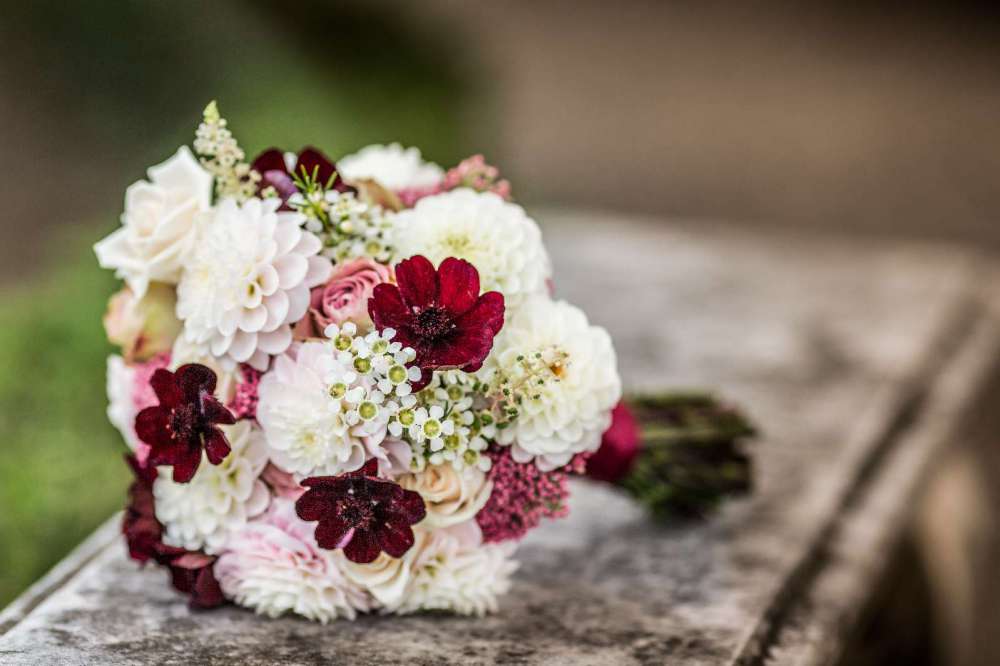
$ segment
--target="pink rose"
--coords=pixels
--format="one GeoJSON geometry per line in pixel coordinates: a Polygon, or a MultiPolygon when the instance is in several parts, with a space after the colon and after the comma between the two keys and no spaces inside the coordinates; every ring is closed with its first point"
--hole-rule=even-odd
{"type": "Polygon", "coordinates": [[[361,328],[372,326],[368,312],[368,301],[375,286],[391,280],[391,273],[388,267],[367,258],[359,258],[334,267],[334,274],[325,285],[312,289],[310,299],[310,307],[306,316],[295,325],[293,332],[296,339],[304,339],[314,337],[322,337],[324,329],[329,325],[334,323],[339,325],[351,320],[361,328]]]}

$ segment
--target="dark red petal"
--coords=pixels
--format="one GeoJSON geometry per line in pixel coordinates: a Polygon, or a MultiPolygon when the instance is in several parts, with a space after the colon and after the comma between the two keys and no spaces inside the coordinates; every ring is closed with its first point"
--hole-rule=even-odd
{"type": "Polygon", "coordinates": [[[480,288],[479,273],[470,262],[452,257],[448,257],[439,265],[438,272],[439,289],[438,294],[438,304],[448,310],[453,316],[458,317],[470,309],[476,304],[480,288]]]}
{"type": "Polygon", "coordinates": [[[356,530],[353,537],[344,549],[345,556],[351,561],[360,564],[370,563],[376,559],[381,551],[380,545],[378,541],[372,533],[366,530],[356,530]]]}
{"type": "Polygon", "coordinates": [[[186,594],[190,593],[194,586],[196,575],[195,571],[178,567],[171,567],[171,578],[173,586],[179,591],[186,594]]]}
{"type": "Polygon", "coordinates": [[[167,407],[151,406],[140,411],[136,417],[135,426],[137,436],[142,441],[152,446],[162,446],[167,445],[172,441],[169,429],[170,411],[167,407]]]}
{"type": "Polygon", "coordinates": [[[415,538],[412,530],[409,525],[403,524],[395,524],[387,521],[377,533],[378,538],[381,549],[391,556],[397,558],[401,557],[413,546],[415,538]]]}
{"type": "Polygon", "coordinates": [[[490,291],[481,295],[473,308],[467,312],[455,322],[460,330],[489,330],[494,337],[502,328],[504,321],[505,304],[503,295],[495,291],[490,291]]]}
{"type": "Polygon", "coordinates": [[[362,467],[355,471],[344,474],[344,477],[352,478],[373,477],[378,477],[378,459],[372,458],[365,463],[362,467]]]}
{"type": "Polygon", "coordinates": [[[195,363],[182,365],[176,372],[177,382],[186,400],[190,402],[195,402],[201,399],[202,392],[214,394],[217,378],[215,372],[206,366],[195,363]]]}
{"type": "Polygon", "coordinates": [[[223,433],[217,428],[211,428],[204,434],[204,445],[206,454],[208,459],[211,464],[216,465],[220,464],[229,454],[231,449],[227,439],[223,433]]]}
{"type": "Polygon", "coordinates": [[[303,149],[298,155],[298,160],[296,165],[295,174],[299,176],[304,175],[311,178],[315,174],[317,182],[325,188],[336,171],[334,164],[327,156],[317,149],[311,146],[303,149]]]}
{"type": "Polygon", "coordinates": [[[409,524],[414,524],[419,522],[426,516],[426,508],[425,503],[421,495],[417,491],[404,490],[401,498],[393,504],[393,509],[395,513],[407,520],[409,524]]]}
{"type": "Polygon", "coordinates": [[[261,174],[273,170],[277,170],[287,173],[283,152],[277,148],[270,148],[257,156],[252,163],[252,168],[261,174]]]}
{"type": "Polygon", "coordinates": [[[150,380],[150,385],[153,389],[161,405],[171,407],[180,403],[183,399],[183,395],[174,374],[164,368],[158,368],[153,374],[150,380]]]}
{"type": "Polygon", "coordinates": [[[415,255],[397,264],[395,271],[398,286],[406,305],[410,308],[424,308],[435,302],[438,295],[438,277],[433,265],[427,258],[421,255],[415,255]]]}
{"type": "MultiPolygon", "coordinates": [[[[327,512],[331,510],[331,504],[322,492],[311,490],[304,493],[296,502],[296,513],[302,520],[311,522],[320,520],[327,512]]],[[[301,485],[309,487],[314,479],[310,478],[302,482],[301,485]]]]}
{"type": "Polygon", "coordinates": [[[318,545],[322,548],[330,550],[344,547],[352,538],[355,532],[354,527],[336,516],[321,519],[315,531],[315,538],[318,545]]]}
{"type": "Polygon", "coordinates": [[[389,326],[399,330],[409,325],[413,318],[413,314],[404,302],[399,288],[394,285],[386,283],[376,285],[368,302],[368,312],[379,331],[389,326]]]}
{"type": "Polygon", "coordinates": [[[173,463],[172,477],[174,482],[179,483],[189,483],[194,476],[200,464],[202,455],[200,447],[184,447],[182,453],[176,457],[173,463]]]}
{"type": "Polygon", "coordinates": [[[198,571],[191,592],[190,605],[195,608],[207,609],[216,607],[224,603],[225,599],[218,581],[214,575],[213,567],[211,565],[205,567],[198,571]]]}
{"type": "Polygon", "coordinates": [[[235,416],[213,396],[208,394],[203,394],[202,399],[202,409],[206,418],[210,423],[219,424],[230,425],[236,422],[235,416]]]}

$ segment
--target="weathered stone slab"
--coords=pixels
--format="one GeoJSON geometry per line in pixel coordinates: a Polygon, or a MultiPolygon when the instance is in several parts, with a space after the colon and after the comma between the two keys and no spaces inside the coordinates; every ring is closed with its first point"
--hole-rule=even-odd
{"type": "Polygon", "coordinates": [[[237,608],[195,614],[167,587],[163,571],[142,570],[126,559],[112,523],[0,617],[0,664],[425,663],[587,663],[761,664],[773,648],[774,663],[823,663],[885,564],[876,555],[890,544],[923,476],[995,367],[1000,342],[993,313],[982,305],[983,281],[994,277],[968,253],[923,246],[764,237],[727,233],[687,232],[610,217],[581,220],[553,214],[543,219],[556,266],[557,292],[582,306],[614,335],[627,385],[634,388],[717,387],[750,410],[766,434],[757,444],[758,491],[752,498],[730,503],[706,523],[656,527],[623,495],[582,482],[577,485],[571,517],[534,532],[520,549],[518,581],[497,615],[482,620],[429,615],[400,618],[371,617],[324,627],[295,619],[265,620],[237,608]]]}

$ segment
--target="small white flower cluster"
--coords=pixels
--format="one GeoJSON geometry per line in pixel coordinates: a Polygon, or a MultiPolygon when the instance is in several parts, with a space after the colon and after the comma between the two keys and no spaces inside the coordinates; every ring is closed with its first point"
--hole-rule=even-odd
{"type": "Polygon", "coordinates": [[[380,205],[368,203],[360,199],[352,192],[341,192],[314,187],[307,193],[296,192],[288,200],[288,205],[306,216],[305,228],[321,237],[324,247],[321,254],[338,263],[359,257],[368,257],[383,263],[388,262],[393,253],[391,238],[392,221],[389,214],[380,205]]]}
{"type": "Polygon", "coordinates": [[[457,370],[436,372],[431,383],[416,395],[417,407],[405,410],[397,416],[397,425],[390,424],[390,433],[409,442],[412,449],[411,470],[419,472],[428,464],[435,465],[449,464],[459,471],[467,467],[476,468],[484,472],[489,471],[493,461],[483,453],[496,435],[496,426],[489,410],[485,408],[483,394],[479,385],[472,376],[457,370]]]}
{"type": "Polygon", "coordinates": [[[196,130],[196,137],[193,144],[195,151],[201,158],[201,163],[214,177],[217,197],[230,197],[242,202],[254,196],[261,177],[245,160],[245,154],[228,128],[226,119],[220,116],[216,103],[212,101],[204,111],[203,121],[196,130]]]}
{"type": "Polygon", "coordinates": [[[418,369],[405,367],[413,360],[413,350],[391,341],[395,331],[371,332],[359,337],[355,324],[348,322],[342,326],[332,325],[326,329],[330,342],[306,342],[289,354],[277,358],[273,370],[265,374],[260,384],[257,417],[266,434],[272,460],[285,471],[303,476],[345,473],[359,469],[385,438],[390,421],[403,407],[413,401],[410,382],[419,377],[418,369]]]}

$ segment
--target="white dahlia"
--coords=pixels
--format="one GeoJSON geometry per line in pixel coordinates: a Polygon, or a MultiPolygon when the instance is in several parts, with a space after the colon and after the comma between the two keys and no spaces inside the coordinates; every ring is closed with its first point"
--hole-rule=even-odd
{"type": "Polygon", "coordinates": [[[149,181],[138,181],[127,189],[125,197],[125,210],[121,217],[122,226],[93,247],[102,267],[115,270],[118,277],[123,278],[139,299],[144,295],[150,281],[174,284],[180,279],[183,263],[194,246],[196,234],[196,217],[210,208],[213,177],[203,169],[187,147],[181,147],[172,158],[148,169],[149,181]]]}
{"type": "Polygon", "coordinates": [[[326,282],[332,270],[330,260],[318,255],[323,245],[315,235],[299,227],[305,218],[297,213],[277,211],[281,200],[253,198],[241,205],[230,199],[223,200],[213,213],[202,217],[196,246],[186,264],[178,289],[177,315],[184,321],[184,337],[190,344],[207,345],[212,354],[230,362],[246,362],[260,370],[266,370],[270,356],[283,353],[292,342],[291,326],[305,315],[309,306],[310,288],[326,282]]]}
{"type": "Polygon", "coordinates": [[[345,577],[333,552],[319,548],[313,536],[315,525],[304,522],[296,516],[294,501],[275,497],[267,513],[251,521],[230,539],[226,549],[216,562],[214,572],[226,597],[260,614],[273,618],[290,612],[324,624],[339,617],[354,619],[359,612],[371,610],[372,600],[362,587],[345,577]]]}
{"type": "Polygon", "coordinates": [[[418,148],[412,147],[404,149],[398,142],[387,145],[370,145],[355,153],[342,158],[336,164],[341,176],[347,180],[373,179],[383,186],[391,190],[431,187],[439,183],[445,174],[442,168],[436,164],[424,161],[418,148]]]}
{"type": "Polygon", "coordinates": [[[269,494],[266,486],[259,478],[267,462],[267,451],[262,432],[246,420],[222,428],[231,446],[231,453],[218,465],[211,465],[204,455],[195,475],[189,483],[182,484],[172,481],[170,467],[161,467],[153,487],[156,517],[164,526],[163,540],[166,544],[194,551],[203,549],[207,554],[216,554],[222,551],[229,537],[243,528],[249,519],[262,513],[268,506],[269,494]]]}
{"type": "MultiPolygon", "coordinates": [[[[331,342],[306,342],[293,348],[293,352],[277,358],[271,371],[262,376],[258,391],[257,418],[266,434],[267,444],[272,462],[284,471],[304,477],[314,475],[335,475],[359,469],[368,457],[369,447],[377,447],[385,437],[389,413],[372,400],[377,415],[369,420],[359,417],[360,405],[377,392],[369,377],[359,374],[343,355],[338,355],[331,342]]],[[[385,396],[375,395],[377,401],[385,396]]]]}
{"type": "Polygon", "coordinates": [[[467,260],[478,269],[482,291],[496,290],[504,295],[508,310],[514,308],[529,295],[546,293],[551,268],[538,225],[518,205],[508,202],[492,192],[480,193],[465,188],[421,199],[414,208],[396,214],[397,229],[394,237],[398,257],[402,259],[415,255],[423,255],[436,265],[451,256],[467,260]]]}
{"type": "Polygon", "coordinates": [[[107,371],[106,386],[108,401],[107,415],[109,420],[120,432],[129,448],[135,450],[139,442],[134,427],[137,410],[133,396],[133,388],[135,380],[135,370],[125,362],[121,356],[115,355],[110,355],[107,360],[107,371]]]}
{"type": "Polygon", "coordinates": [[[562,301],[554,302],[545,297],[537,297],[528,301],[506,322],[480,375],[499,395],[505,391],[518,413],[508,427],[498,430],[498,440],[503,444],[511,444],[513,458],[520,463],[533,459],[541,470],[550,470],[568,463],[575,453],[597,450],[603,433],[610,424],[610,412],[621,397],[621,383],[617,368],[616,357],[609,334],[603,328],[590,325],[581,309],[562,301]]]}

